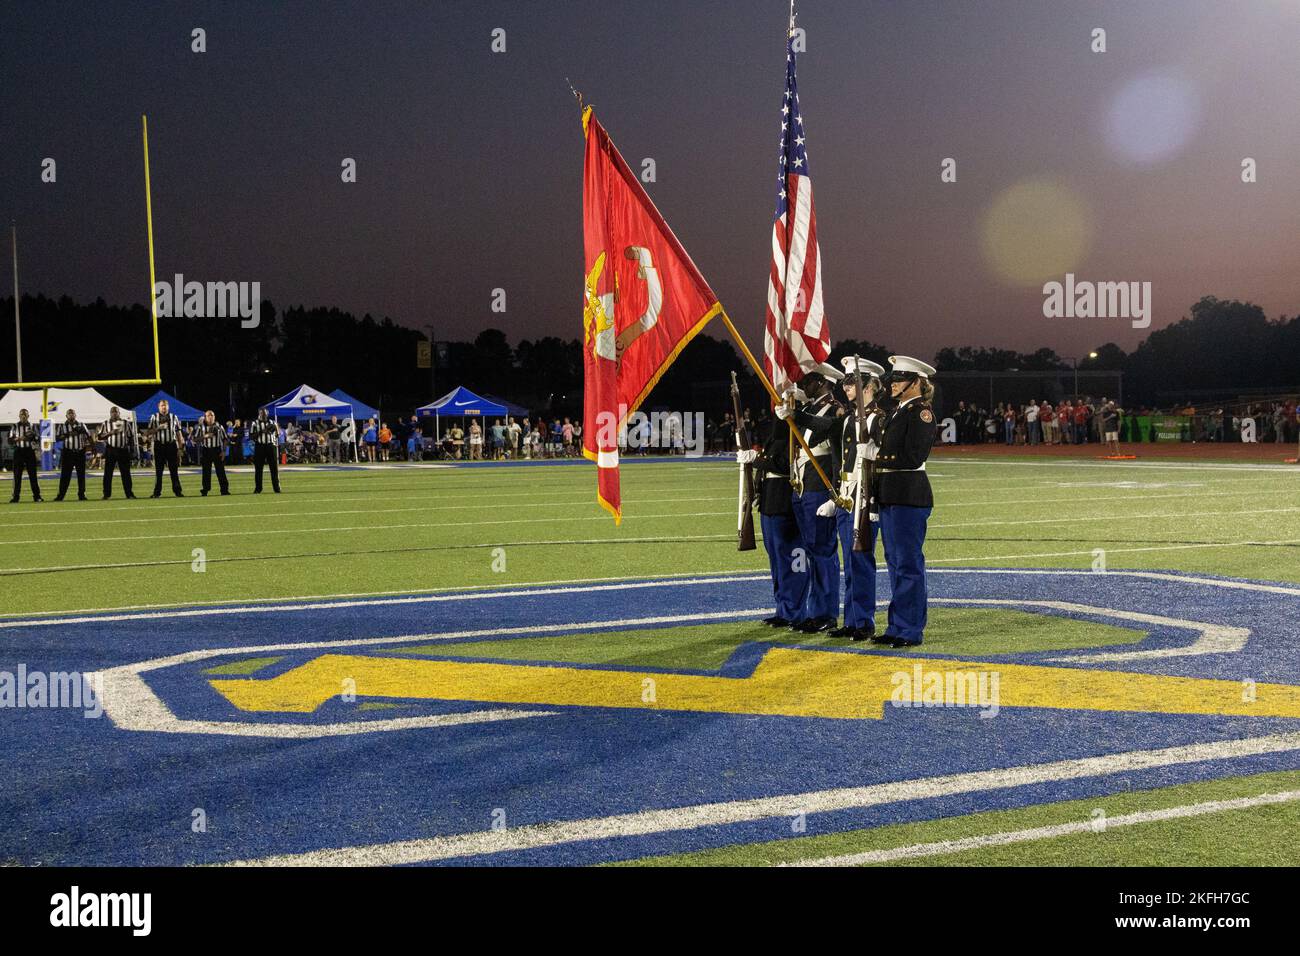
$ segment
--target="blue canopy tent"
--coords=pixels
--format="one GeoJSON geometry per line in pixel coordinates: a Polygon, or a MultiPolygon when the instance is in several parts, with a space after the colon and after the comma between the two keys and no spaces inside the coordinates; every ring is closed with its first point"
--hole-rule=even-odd
{"type": "Polygon", "coordinates": [[[489,395],[485,395],[484,398],[494,403],[504,406],[506,410],[507,415],[517,418],[526,418],[529,414],[529,409],[497,396],[489,395]]]}
{"type": "Polygon", "coordinates": [[[164,390],[159,390],[148,399],[135,407],[133,412],[137,421],[147,421],[157,410],[158,403],[164,400],[168,401],[170,413],[176,416],[182,421],[198,421],[205,413],[185,403],[164,390]]]}
{"type": "Polygon", "coordinates": [[[464,417],[507,416],[507,406],[485,399],[462,386],[434,401],[415,410],[420,417],[435,417],[435,438],[440,437],[440,417],[464,417]]]}
{"type": "Polygon", "coordinates": [[[380,409],[369,405],[351,396],[340,388],[330,393],[332,399],[350,404],[354,418],[368,419],[373,418],[377,420],[380,418],[380,409]]]}
{"type": "Polygon", "coordinates": [[[304,384],[263,407],[276,419],[287,418],[323,418],[336,415],[352,419],[354,434],[356,426],[352,402],[338,400],[308,385],[304,384]]]}

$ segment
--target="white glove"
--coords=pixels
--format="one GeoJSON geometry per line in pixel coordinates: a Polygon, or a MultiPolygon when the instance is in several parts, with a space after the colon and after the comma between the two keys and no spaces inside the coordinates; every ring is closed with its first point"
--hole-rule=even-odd
{"type": "Polygon", "coordinates": [[[869,513],[869,518],[872,523],[879,523],[879,513],[869,513]]]}
{"type": "Polygon", "coordinates": [[[834,516],[837,506],[835,499],[829,499],[817,508],[816,516],[826,518],[834,516]]]}
{"type": "Polygon", "coordinates": [[[869,461],[876,461],[879,450],[877,444],[870,440],[865,443],[858,444],[855,449],[855,455],[859,458],[869,461]]]}
{"type": "Polygon", "coordinates": [[[792,416],[793,412],[792,408],[786,404],[781,404],[776,406],[775,413],[778,419],[785,420],[789,419],[792,416]]]}
{"type": "Polygon", "coordinates": [[[796,386],[790,389],[787,393],[788,398],[801,402],[807,402],[808,398],[805,392],[796,386]]]}
{"type": "Polygon", "coordinates": [[[750,465],[757,457],[757,452],[751,449],[749,450],[739,450],[736,454],[736,460],[739,465],[750,465]]]}

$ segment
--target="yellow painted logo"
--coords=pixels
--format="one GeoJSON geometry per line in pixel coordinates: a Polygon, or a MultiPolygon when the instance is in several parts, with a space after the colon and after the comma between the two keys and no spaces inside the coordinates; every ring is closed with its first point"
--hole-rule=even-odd
{"type": "Polygon", "coordinates": [[[1300,718],[1300,687],[1219,680],[1076,668],[916,658],[777,647],[768,651],[750,676],[741,678],[517,663],[511,664],[327,654],[270,679],[219,679],[210,684],[243,711],[309,713],[344,691],[365,697],[852,719],[880,719],[890,702],[919,706],[950,703],[954,690],[962,695],[966,706],[984,706],[979,677],[995,677],[993,706],[1158,713],[1300,718]]]}

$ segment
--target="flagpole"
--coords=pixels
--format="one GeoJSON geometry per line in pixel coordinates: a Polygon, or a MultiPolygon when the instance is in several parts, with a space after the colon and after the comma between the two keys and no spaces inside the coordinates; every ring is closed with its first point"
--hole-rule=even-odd
{"type": "Polygon", "coordinates": [[[16,223],[11,223],[11,229],[13,261],[14,295],[14,311],[17,369],[17,381],[22,383],[23,377],[21,333],[19,299],[18,263],[16,240],[16,223]]]}
{"type": "MultiPolygon", "coordinates": [[[[775,403],[780,404],[784,403],[784,398],[779,395],[723,308],[720,315],[726,327],[744,356],[775,403]]],[[[817,474],[821,479],[832,496],[842,507],[849,508],[852,504],[846,499],[841,500],[836,492],[837,486],[832,483],[816,459],[802,433],[797,429],[792,419],[785,419],[790,431],[804,451],[817,474]]]]}

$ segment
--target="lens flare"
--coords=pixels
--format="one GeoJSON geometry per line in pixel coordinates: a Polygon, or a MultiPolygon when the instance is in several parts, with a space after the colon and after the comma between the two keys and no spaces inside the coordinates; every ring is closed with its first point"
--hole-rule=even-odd
{"type": "Polygon", "coordinates": [[[1089,250],[1092,233],[1092,217],[1086,205],[1072,189],[1053,178],[1035,178],[1016,183],[998,195],[985,213],[981,236],[982,251],[992,271],[1005,284],[1022,287],[1035,286],[1053,278],[1060,280],[1067,271],[1076,270],[1089,250]]]}
{"type": "Polygon", "coordinates": [[[1200,125],[1201,107],[1199,94],[1191,82],[1172,73],[1150,72],[1129,81],[1116,95],[1103,119],[1104,136],[1109,147],[1122,162],[1146,165],[1167,161],[1182,151],[1200,125]]]}

